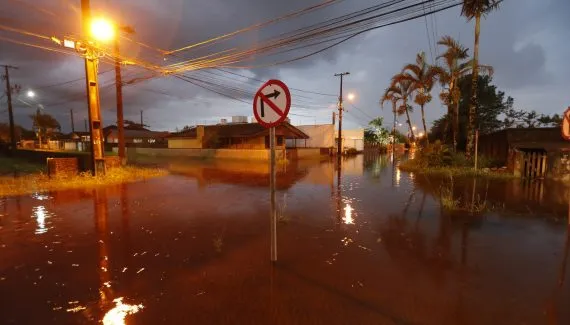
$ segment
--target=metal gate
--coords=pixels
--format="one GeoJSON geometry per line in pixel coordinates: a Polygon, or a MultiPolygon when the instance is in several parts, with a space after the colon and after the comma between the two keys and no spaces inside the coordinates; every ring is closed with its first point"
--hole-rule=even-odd
{"type": "Polygon", "coordinates": [[[523,152],[522,176],[526,178],[541,178],[545,176],[547,167],[547,156],[545,150],[529,150],[523,152]]]}

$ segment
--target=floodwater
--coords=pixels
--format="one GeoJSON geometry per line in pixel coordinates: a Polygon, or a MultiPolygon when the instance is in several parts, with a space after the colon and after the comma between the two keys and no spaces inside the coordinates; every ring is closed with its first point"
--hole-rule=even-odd
{"type": "Polygon", "coordinates": [[[498,324],[570,324],[570,282],[568,222],[568,194],[566,188],[538,182],[467,180],[445,178],[431,179],[399,171],[387,156],[359,156],[344,160],[340,180],[333,162],[299,162],[280,167],[277,179],[278,216],[278,261],[274,266],[270,262],[268,167],[263,163],[159,161],[173,172],[166,177],[138,183],[88,190],[58,192],[0,199],[0,324],[405,324],[461,325],[498,324]],[[445,212],[439,203],[441,190],[448,189],[460,205],[475,207],[478,212],[445,212]]]}

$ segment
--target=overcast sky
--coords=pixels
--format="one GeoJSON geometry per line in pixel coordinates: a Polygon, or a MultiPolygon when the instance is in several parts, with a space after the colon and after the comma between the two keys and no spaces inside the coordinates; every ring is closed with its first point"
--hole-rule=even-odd
{"type": "MultiPolygon", "coordinates": [[[[383,116],[391,121],[391,107],[382,110],[378,102],[392,75],[400,71],[404,64],[414,62],[416,53],[424,50],[430,62],[441,50],[434,48],[433,36],[451,35],[471,50],[473,41],[473,23],[460,16],[458,7],[431,16],[368,32],[325,52],[294,63],[263,69],[233,69],[235,73],[264,80],[271,78],[281,79],[291,88],[338,95],[339,80],[333,74],[348,71],[352,73],[345,78],[345,95],[351,91],[357,96],[353,104],[347,103],[346,128],[356,128],[366,124],[372,117],[383,116]]],[[[516,107],[548,114],[561,113],[570,103],[570,41],[570,0],[505,0],[499,11],[491,13],[482,23],[480,53],[480,62],[495,67],[494,84],[514,98],[516,107]]],[[[258,0],[149,0],[129,1],[92,0],[93,13],[102,13],[137,29],[133,39],[163,49],[173,49],[234,31],[321,2],[314,0],[268,1],[258,0]]],[[[14,99],[16,122],[26,127],[32,125],[28,116],[41,103],[46,112],[57,117],[65,131],[70,131],[69,110],[74,109],[76,129],[82,130],[87,111],[85,99],[85,84],[80,81],[64,83],[84,77],[84,68],[81,58],[5,41],[9,39],[23,41],[29,44],[52,46],[50,42],[0,29],[0,64],[19,66],[18,70],[10,71],[11,82],[22,86],[23,92],[14,99]],[[33,101],[24,96],[27,89],[34,89],[37,95],[33,101]]],[[[231,100],[172,77],[162,77],[124,87],[125,118],[138,121],[143,109],[145,123],[157,130],[168,130],[205,122],[209,123],[234,115],[252,115],[252,105],[231,100]]],[[[59,36],[78,34],[80,23],[79,0],[0,0],[0,25],[20,28],[44,35],[59,36]]],[[[251,46],[271,36],[386,1],[360,0],[345,0],[321,11],[227,40],[220,48],[251,46]]],[[[337,98],[293,91],[292,123],[299,124],[329,123],[337,98]]],[[[103,117],[106,125],[115,122],[115,95],[113,67],[102,62],[100,69],[103,73],[100,78],[103,117]]],[[[126,56],[168,65],[157,53],[126,41],[122,46],[126,56]]],[[[253,92],[262,83],[227,74],[227,84],[253,92]],[[230,78],[243,80],[239,84],[230,78]]],[[[445,112],[438,99],[436,88],[433,95],[435,101],[426,108],[428,124],[445,112]]],[[[126,80],[147,75],[139,69],[127,66],[124,72],[126,80]]],[[[6,101],[4,96],[0,101],[0,121],[7,122],[6,101]]],[[[189,77],[204,78],[213,77],[205,72],[188,72],[189,77]]],[[[205,53],[199,51],[180,53],[187,58],[197,57],[205,53]]],[[[413,117],[414,124],[422,124],[418,112],[413,117]]],[[[252,62],[266,62],[261,59],[252,62]]]]}

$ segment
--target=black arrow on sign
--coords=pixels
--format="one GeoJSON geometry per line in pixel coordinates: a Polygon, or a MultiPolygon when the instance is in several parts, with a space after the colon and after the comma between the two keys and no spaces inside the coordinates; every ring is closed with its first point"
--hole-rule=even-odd
{"type": "MultiPolygon", "coordinates": [[[[277,90],[274,90],[273,93],[272,93],[265,95],[265,94],[263,95],[267,98],[273,98],[277,99],[280,94],[281,93],[277,90]]],[[[264,101],[261,97],[261,117],[264,117],[264,101]]]]}

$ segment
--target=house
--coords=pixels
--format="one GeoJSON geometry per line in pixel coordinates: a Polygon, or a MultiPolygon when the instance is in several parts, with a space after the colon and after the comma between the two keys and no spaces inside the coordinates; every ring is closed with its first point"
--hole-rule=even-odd
{"type": "MultiPolygon", "coordinates": [[[[256,123],[237,123],[235,124],[222,124],[205,126],[201,125],[178,132],[174,133],[167,137],[169,149],[269,149],[269,130],[261,125],[256,123]]],[[[309,139],[308,135],[297,128],[288,123],[283,123],[276,128],[276,148],[285,150],[285,139],[309,139]]]]}
{"type": "MultiPolygon", "coordinates": [[[[167,132],[163,132],[151,131],[144,129],[125,129],[124,132],[125,144],[128,146],[138,146],[142,147],[147,146],[166,146],[166,137],[170,134],[167,132]]],[[[118,130],[116,127],[112,128],[108,128],[104,132],[104,141],[108,144],[118,144],[118,130]]]]}
{"type": "MultiPolygon", "coordinates": [[[[305,125],[297,126],[297,128],[309,136],[309,139],[295,140],[287,140],[287,148],[337,148],[338,140],[338,130],[336,130],[334,124],[323,124],[321,125],[305,125]]],[[[353,130],[343,130],[342,135],[343,139],[342,143],[344,152],[352,148],[359,152],[364,150],[364,129],[357,129],[353,130]]]]}
{"type": "Polygon", "coordinates": [[[310,137],[307,139],[288,139],[286,145],[287,143],[287,148],[331,148],[335,147],[335,133],[333,124],[324,124],[320,125],[301,125],[296,127],[310,137]]]}
{"type": "Polygon", "coordinates": [[[541,177],[556,179],[570,180],[570,142],[563,139],[561,133],[560,127],[554,127],[550,128],[519,128],[507,129],[480,136],[478,143],[478,154],[494,161],[496,165],[506,166],[508,170],[516,175],[530,178],[541,177]]]}

